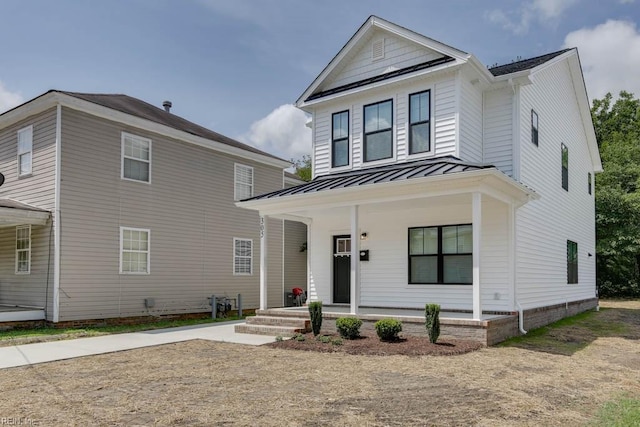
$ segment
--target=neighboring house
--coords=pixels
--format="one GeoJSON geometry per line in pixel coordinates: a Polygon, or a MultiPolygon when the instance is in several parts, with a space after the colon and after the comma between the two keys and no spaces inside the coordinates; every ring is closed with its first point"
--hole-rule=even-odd
{"type": "MultiPolygon", "coordinates": [[[[594,173],[602,170],[577,49],[568,49],[487,69],[476,57],[374,16],[369,18],[297,100],[297,106],[312,116],[313,142],[313,181],[301,186],[261,195],[237,204],[259,212],[262,217],[302,221],[309,226],[309,266],[308,289],[310,300],[347,305],[351,314],[363,313],[361,309],[423,309],[426,303],[439,303],[445,312],[467,312],[470,323],[480,327],[495,316],[504,315],[516,322],[495,336],[485,337],[488,344],[517,333],[517,312],[524,318],[520,327],[529,328],[596,306],[595,266],[594,173]]],[[[273,282],[263,276],[261,292],[269,292],[273,282]]]]}
{"type": "MultiPolygon", "coordinates": [[[[235,201],[302,182],[282,173],[290,163],[185,120],[169,112],[170,103],[162,109],[126,95],[81,94],[53,90],[0,115],[0,171],[6,179],[0,190],[0,321],[43,319],[58,322],[201,312],[211,310],[207,298],[213,295],[234,297],[240,292],[245,308],[256,308],[259,302],[260,242],[258,214],[235,207],[235,201]]],[[[306,261],[292,263],[283,256],[286,239],[300,246],[307,238],[300,230],[284,235],[282,220],[269,220],[269,280],[282,286],[273,286],[266,298],[269,305],[283,305],[285,287],[283,270],[290,266],[297,276],[306,261]]]]}

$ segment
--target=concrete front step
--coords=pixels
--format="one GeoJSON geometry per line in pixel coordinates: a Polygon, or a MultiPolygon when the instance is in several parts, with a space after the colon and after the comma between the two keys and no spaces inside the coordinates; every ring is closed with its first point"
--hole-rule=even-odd
{"type": "Polygon", "coordinates": [[[305,311],[292,310],[280,309],[268,309],[264,310],[255,310],[256,317],[263,316],[271,317],[290,318],[296,318],[309,319],[309,312],[305,310],[305,311]]]}
{"type": "Polygon", "coordinates": [[[235,332],[239,333],[261,335],[266,335],[287,337],[291,337],[297,334],[306,332],[306,329],[287,326],[278,326],[268,325],[250,324],[247,323],[235,325],[235,332]]]}
{"type": "Polygon", "coordinates": [[[255,316],[246,318],[246,323],[253,325],[281,326],[300,328],[305,330],[310,328],[310,319],[287,317],[283,317],[267,316],[259,315],[255,316]]]}

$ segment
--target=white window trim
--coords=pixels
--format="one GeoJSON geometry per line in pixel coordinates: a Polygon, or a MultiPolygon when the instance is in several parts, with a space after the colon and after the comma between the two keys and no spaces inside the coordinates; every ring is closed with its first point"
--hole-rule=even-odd
{"type": "Polygon", "coordinates": [[[32,246],[31,229],[31,225],[23,225],[21,226],[16,226],[16,234],[15,238],[14,245],[18,246],[17,245],[18,230],[25,229],[29,229],[29,249],[25,250],[25,249],[18,250],[16,246],[15,251],[15,275],[29,275],[31,271],[31,258],[32,246]],[[28,252],[29,257],[28,262],[28,267],[29,267],[27,271],[18,271],[18,259],[19,259],[18,255],[19,251],[28,252]]]}
{"type": "Polygon", "coordinates": [[[33,172],[33,125],[32,125],[22,128],[17,131],[17,139],[16,144],[17,154],[16,159],[17,157],[17,171],[18,177],[24,177],[31,176],[33,172]],[[19,143],[20,134],[28,131],[31,136],[30,146],[30,150],[21,153],[19,143]],[[20,156],[29,152],[31,156],[31,164],[30,171],[26,173],[21,173],[20,166],[20,156]]]}
{"type": "MultiPolygon", "coordinates": [[[[120,242],[119,265],[119,273],[126,275],[150,275],[150,258],[151,250],[150,246],[151,238],[151,233],[150,229],[136,228],[130,227],[126,227],[120,226],[120,242]],[[123,235],[125,230],[130,231],[139,231],[147,233],[147,272],[133,272],[123,271],[123,235]]],[[[142,250],[137,252],[143,252],[142,250]]]]}
{"type": "MultiPolygon", "coordinates": [[[[236,201],[240,200],[237,193],[238,193],[237,189],[238,185],[238,168],[245,168],[251,171],[251,182],[250,187],[251,189],[249,197],[253,197],[255,193],[254,194],[255,182],[255,177],[254,168],[247,165],[236,163],[234,165],[234,200],[236,201]]],[[[246,183],[242,183],[243,185],[247,185],[246,183]]]]}
{"type": "Polygon", "coordinates": [[[121,179],[123,180],[147,184],[151,184],[152,178],[152,140],[141,136],[125,132],[121,132],[121,179]],[[125,158],[129,158],[136,161],[147,162],[149,166],[149,180],[147,181],[138,180],[130,178],[126,178],[124,175],[124,162],[125,158]],[[125,137],[128,137],[148,142],[149,146],[149,161],[132,157],[125,156],[125,137]]]}
{"type": "Polygon", "coordinates": [[[407,93],[407,104],[406,108],[407,112],[407,118],[405,124],[405,148],[406,158],[409,160],[414,160],[424,158],[435,157],[435,135],[434,96],[434,86],[429,86],[420,90],[413,92],[407,93]],[[430,106],[429,110],[430,130],[430,150],[428,151],[412,154],[410,154],[410,132],[411,128],[410,119],[410,97],[411,95],[420,93],[430,91],[430,106]]]}
{"type": "MultiPolygon", "coordinates": [[[[234,276],[253,276],[253,258],[254,250],[253,239],[239,238],[233,237],[233,263],[232,268],[234,276]],[[249,257],[250,261],[250,273],[242,273],[236,272],[236,257],[237,259],[236,252],[236,243],[240,241],[245,242],[251,242],[251,256],[249,257]]],[[[246,256],[241,258],[247,258],[246,256]]]]}

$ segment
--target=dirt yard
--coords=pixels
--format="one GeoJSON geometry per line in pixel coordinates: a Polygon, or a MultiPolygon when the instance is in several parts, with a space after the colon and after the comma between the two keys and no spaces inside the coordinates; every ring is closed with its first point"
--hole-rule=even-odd
{"type": "Polygon", "coordinates": [[[640,398],[640,302],[612,303],[612,308],[598,312],[598,323],[618,326],[589,335],[576,330],[574,335],[558,330],[560,340],[587,340],[586,347],[566,355],[520,346],[487,348],[456,356],[369,356],[338,353],[321,353],[198,341],[89,357],[22,368],[0,370],[0,420],[19,421],[26,425],[204,425],[317,426],[332,425],[357,426],[453,425],[508,426],[518,425],[575,426],[587,424],[603,403],[621,396],[640,398]]]}

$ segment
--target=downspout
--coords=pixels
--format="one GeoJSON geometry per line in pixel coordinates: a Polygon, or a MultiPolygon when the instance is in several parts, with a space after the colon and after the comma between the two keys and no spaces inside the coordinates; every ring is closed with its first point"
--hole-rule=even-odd
{"type": "Polygon", "coordinates": [[[61,222],[60,215],[60,196],[61,174],[61,124],[62,116],[61,104],[57,103],[56,122],[55,168],[54,213],[53,223],[54,231],[54,272],[53,295],[53,323],[59,322],[60,288],[60,261],[61,233],[60,226],[61,222]]]}

